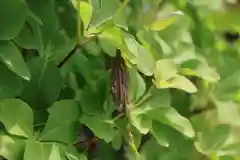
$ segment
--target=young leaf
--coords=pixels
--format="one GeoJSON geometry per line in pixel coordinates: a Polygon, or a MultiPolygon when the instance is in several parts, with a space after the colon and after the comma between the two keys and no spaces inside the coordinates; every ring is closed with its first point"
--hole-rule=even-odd
{"type": "Polygon", "coordinates": [[[76,103],[72,100],[63,100],[56,102],[49,110],[50,115],[48,119],[47,123],[44,129],[40,135],[40,140],[59,141],[66,143],[73,143],[75,140],[77,132],[77,122],[80,115],[80,112],[78,107],[76,103]]]}
{"type": "Polygon", "coordinates": [[[88,3],[81,1],[80,4],[80,15],[82,19],[84,24],[84,25],[85,30],[88,26],[91,20],[92,16],[93,9],[91,5],[88,3]]]}
{"type": "Polygon", "coordinates": [[[170,59],[161,59],[156,62],[156,67],[154,73],[155,80],[157,84],[161,83],[161,81],[165,81],[169,80],[169,79],[177,76],[177,68],[173,61],[170,59]]]}
{"type": "Polygon", "coordinates": [[[0,41],[0,57],[1,59],[8,67],[10,69],[18,75],[27,80],[30,80],[30,73],[26,64],[20,52],[16,46],[12,43],[9,41],[0,41]]]}
{"type": "Polygon", "coordinates": [[[7,131],[11,134],[19,136],[27,137],[31,137],[33,134],[33,113],[30,107],[24,102],[18,99],[8,99],[1,102],[0,103],[1,110],[0,119],[1,121],[4,125],[7,131]]]}
{"type": "Polygon", "coordinates": [[[155,18],[157,19],[150,25],[149,26],[150,29],[155,31],[159,31],[164,29],[171,25],[176,21],[178,16],[182,15],[184,14],[180,11],[176,11],[178,12],[174,12],[164,17],[155,18]]]}

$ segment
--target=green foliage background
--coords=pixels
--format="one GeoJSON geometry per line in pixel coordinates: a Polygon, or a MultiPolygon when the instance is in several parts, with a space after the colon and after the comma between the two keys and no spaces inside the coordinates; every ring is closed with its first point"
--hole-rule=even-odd
{"type": "Polygon", "coordinates": [[[208,160],[240,160],[240,114],[239,110],[240,98],[240,41],[233,42],[224,38],[224,32],[229,31],[240,32],[240,5],[238,1],[228,0],[81,0],[0,0],[0,153],[2,159],[13,160],[85,160],[89,159],[102,160],[208,160]],[[129,76],[128,89],[129,104],[126,106],[128,114],[111,117],[116,108],[111,93],[110,69],[106,69],[110,57],[115,57],[117,48],[121,50],[121,54],[126,62],[129,76]],[[133,139],[127,134],[132,133],[133,139]],[[73,53],[67,60],[69,53],[73,53]]]}

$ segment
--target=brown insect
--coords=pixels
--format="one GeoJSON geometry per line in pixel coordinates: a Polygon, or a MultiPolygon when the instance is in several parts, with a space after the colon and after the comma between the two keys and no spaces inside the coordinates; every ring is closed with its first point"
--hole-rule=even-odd
{"type": "Polygon", "coordinates": [[[121,54],[120,50],[117,50],[116,55],[117,56],[113,58],[111,65],[111,86],[113,98],[117,106],[117,111],[120,113],[122,113],[125,106],[128,102],[128,97],[127,99],[128,93],[127,94],[128,88],[128,75],[127,68],[125,62],[125,61],[121,55],[121,54]]]}

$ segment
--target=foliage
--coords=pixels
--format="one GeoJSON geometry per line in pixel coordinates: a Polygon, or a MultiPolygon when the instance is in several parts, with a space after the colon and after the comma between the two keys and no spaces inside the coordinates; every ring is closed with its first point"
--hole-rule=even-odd
{"type": "Polygon", "coordinates": [[[139,160],[240,160],[240,139],[239,135],[240,119],[239,105],[240,101],[240,49],[239,34],[234,35],[230,32],[240,32],[240,1],[227,0],[76,0],[0,0],[0,119],[1,123],[0,134],[0,154],[4,160],[85,160],[89,159],[110,160],[120,159],[139,160]]]}

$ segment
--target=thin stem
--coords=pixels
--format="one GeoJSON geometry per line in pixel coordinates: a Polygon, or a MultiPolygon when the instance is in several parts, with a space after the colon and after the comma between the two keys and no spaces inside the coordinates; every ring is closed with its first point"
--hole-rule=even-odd
{"type": "Polygon", "coordinates": [[[77,45],[76,46],[80,45],[81,30],[81,24],[80,9],[80,0],[77,0],[77,17],[76,15],[77,19],[77,24],[76,28],[77,38],[77,45]]]}

